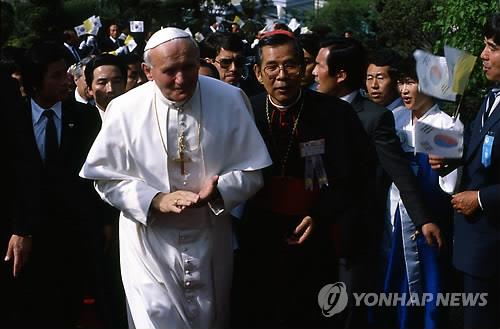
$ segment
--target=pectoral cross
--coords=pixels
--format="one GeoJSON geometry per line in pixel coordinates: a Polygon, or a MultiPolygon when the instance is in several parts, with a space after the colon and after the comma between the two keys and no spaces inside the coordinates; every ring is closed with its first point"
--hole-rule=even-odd
{"type": "Polygon", "coordinates": [[[187,173],[185,169],[185,163],[190,162],[190,160],[185,154],[185,141],[184,132],[179,135],[178,145],[179,153],[179,157],[173,161],[180,162],[181,175],[185,176],[188,174],[187,173]]]}

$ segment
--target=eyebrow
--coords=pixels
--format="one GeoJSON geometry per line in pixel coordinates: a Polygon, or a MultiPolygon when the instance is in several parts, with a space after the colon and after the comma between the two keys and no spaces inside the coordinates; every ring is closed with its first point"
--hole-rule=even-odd
{"type": "Polygon", "coordinates": [[[498,46],[495,42],[489,41],[489,40],[485,38],[484,43],[493,48],[498,48],[498,46]]]}

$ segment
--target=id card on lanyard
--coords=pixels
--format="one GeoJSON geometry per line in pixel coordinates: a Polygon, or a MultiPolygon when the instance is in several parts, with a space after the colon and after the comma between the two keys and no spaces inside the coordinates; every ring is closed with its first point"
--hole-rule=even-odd
{"type": "Polygon", "coordinates": [[[485,168],[489,167],[491,163],[491,157],[494,140],[494,133],[490,131],[485,136],[483,143],[482,150],[481,162],[485,168]]]}

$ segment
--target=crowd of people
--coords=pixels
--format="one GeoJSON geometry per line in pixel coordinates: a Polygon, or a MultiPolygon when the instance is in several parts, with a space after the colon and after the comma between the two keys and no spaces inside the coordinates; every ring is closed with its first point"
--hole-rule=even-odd
{"type": "Polygon", "coordinates": [[[3,306],[0,327],[11,328],[432,328],[452,328],[451,307],[431,302],[417,306],[411,296],[427,295],[438,301],[438,295],[452,292],[486,294],[486,304],[463,306],[463,328],[498,328],[500,324],[500,145],[494,138],[500,134],[500,14],[492,14],[485,23],[483,36],[485,45],[480,57],[486,78],[494,84],[472,122],[460,127],[465,137],[462,159],[448,159],[415,151],[415,123],[419,121],[443,129],[457,128],[457,121],[440,109],[440,101],[420,91],[415,59],[385,48],[368,50],[350,34],[339,36],[295,33],[281,23],[261,34],[253,45],[243,39],[235,23],[230,32],[219,32],[215,25],[207,27],[199,42],[184,30],[168,26],[150,35],[144,44],[132,51],[124,44],[118,24],[109,24],[105,38],[79,40],[74,30],[63,31],[61,40],[40,42],[23,52],[10,48],[3,49],[2,83],[5,93],[1,100],[6,156],[2,164],[10,192],[4,196],[0,248],[6,257],[1,268],[0,288],[7,303],[3,306]],[[400,302],[387,307],[355,304],[354,293],[400,293],[400,302]],[[331,290],[326,301],[317,296],[325,286],[340,282],[349,297],[344,311],[331,314],[343,291],[331,290]],[[89,302],[94,308],[93,319],[81,311],[89,302]]]}

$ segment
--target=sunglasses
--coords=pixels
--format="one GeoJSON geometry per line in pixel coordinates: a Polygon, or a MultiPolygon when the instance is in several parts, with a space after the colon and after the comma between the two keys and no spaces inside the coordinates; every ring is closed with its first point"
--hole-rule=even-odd
{"type": "Polygon", "coordinates": [[[219,64],[222,68],[227,69],[230,67],[233,62],[236,67],[240,68],[244,66],[246,62],[246,58],[242,56],[237,56],[233,58],[222,58],[218,60],[217,59],[215,60],[214,61],[219,64]]]}

